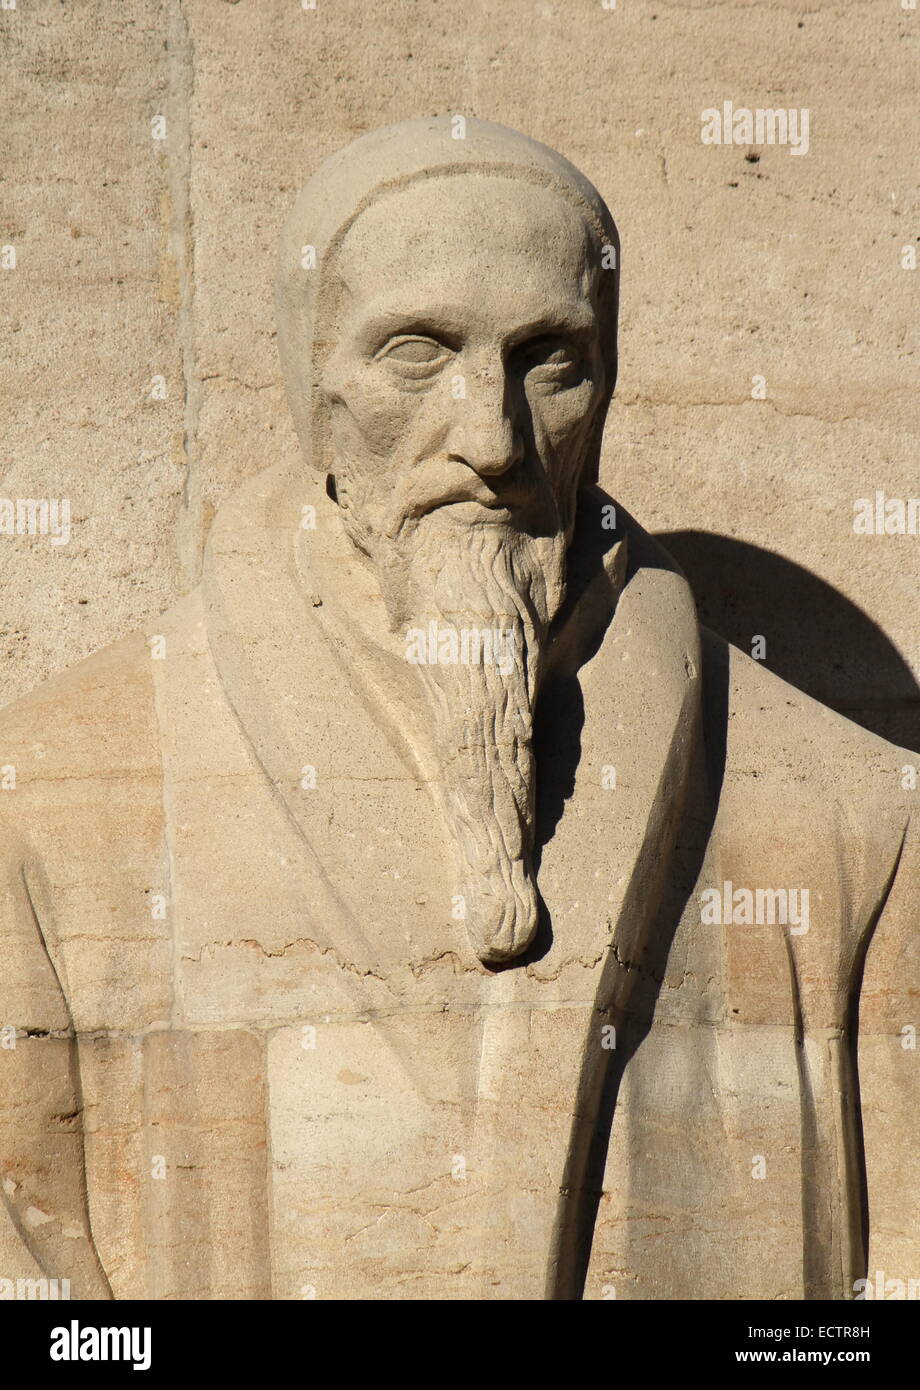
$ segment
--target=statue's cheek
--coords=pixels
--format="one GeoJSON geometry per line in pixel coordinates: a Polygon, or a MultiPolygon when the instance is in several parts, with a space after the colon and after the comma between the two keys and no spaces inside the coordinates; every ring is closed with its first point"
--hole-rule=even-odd
{"type": "Polygon", "coordinates": [[[544,435],[558,451],[567,444],[580,441],[593,416],[595,404],[595,391],[593,383],[587,379],[569,389],[542,393],[531,400],[531,407],[538,432],[544,435]]]}
{"type": "Polygon", "coordinates": [[[392,441],[417,415],[423,402],[419,390],[391,379],[389,374],[372,370],[355,374],[342,383],[336,408],[347,415],[369,445],[374,448],[384,441],[392,441]]]}

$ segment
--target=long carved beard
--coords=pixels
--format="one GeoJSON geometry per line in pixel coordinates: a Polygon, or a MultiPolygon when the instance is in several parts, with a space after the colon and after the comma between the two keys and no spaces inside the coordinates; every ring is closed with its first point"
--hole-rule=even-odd
{"type": "Polygon", "coordinates": [[[455,916],[463,916],[473,949],[483,963],[500,963],[521,954],[533,938],[538,924],[538,898],[533,865],[535,771],[532,739],[534,707],[541,680],[546,633],[564,597],[566,540],[563,533],[536,538],[502,525],[460,528],[440,520],[435,512],[394,541],[375,547],[381,586],[394,626],[426,634],[436,630],[485,634],[504,633],[491,660],[443,662],[429,649],[436,660],[417,664],[430,709],[441,774],[440,800],[456,845],[459,880],[455,916]]]}

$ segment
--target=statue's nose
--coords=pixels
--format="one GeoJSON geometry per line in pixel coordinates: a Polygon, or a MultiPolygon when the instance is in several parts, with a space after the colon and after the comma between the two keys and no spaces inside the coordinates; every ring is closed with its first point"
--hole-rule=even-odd
{"type": "Polygon", "coordinates": [[[463,462],[481,477],[493,477],[503,475],[523,458],[523,439],[514,424],[507,397],[506,382],[502,379],[487,383],[469,384],[467,397],[455,402],[455,412],[447,443],[448,454],[451,459],[463,462]]]}

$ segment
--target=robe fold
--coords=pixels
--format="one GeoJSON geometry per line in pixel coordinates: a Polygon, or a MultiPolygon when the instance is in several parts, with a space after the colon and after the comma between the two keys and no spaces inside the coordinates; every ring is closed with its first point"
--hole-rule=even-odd
{"type": "MultiPolygon", "coordinates": [[[[637,525],[624,521],[622,589],[600,640],[562,653],[540,704],[537,738],[542,937],[521,963],[496,972],[477,966],[454,915],[454,854],[420,755],[368,657],[328,620],[289,488],[268,473],[250,483],[218,514],[201,587],[150,626],[44,685],[0,714],[0,762],[16,766],[16,789],[1,795],[0,1022],[18,1030],[0,1056],[0,1161],[5,1207],[0,1243],[4,1271],[71,1279],[74,1298],[849,1298],[867,1269],[905,1280],[920,1272],[920,1111],[913,1031],[920,1020],[920,891],[917,795],[902,785],[911,756],[831,713],[698,625],[686,580],[637,525]]],[[[586,590],[570,622],[590,629],[592,596],[586,590]]]]}

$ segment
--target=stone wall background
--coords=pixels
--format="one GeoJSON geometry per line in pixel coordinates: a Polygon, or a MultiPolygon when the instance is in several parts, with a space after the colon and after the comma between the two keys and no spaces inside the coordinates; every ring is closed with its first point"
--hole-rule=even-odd
{"type": "Polygon", "coordinates": [[[854,498],[918,496],[916,385],[919,273],[902,268],[902,246],[920,243],[916,174],[919,14],[892,0],[828,4],[646,0],[521,0],[317,0],[313,11],[292,0],[22,0],[0,11],[5,157],[0,175],[0,243],[16,247],[16,268],[0,270],[5,322],[3,497],[70,497],[72,541],[0,536],[2,703],[137,626],[193,585],[213,509],[246,477],[295,447],[274,348],[272,282],[278,232],[296,191],[328,153],[371,127],[411,116],[449,112],[490,118],[524,130],[562,151],[599,186],[619,223],[623,249],[620,382],[607,427],[603,479],[611,494],[672,546],[696,587],[704,616],[747,650],[755,633],[766,637],[766,663],[805,689],[898,741],[920,749],[919,536],[854,536],[854,498]],[[809,108],[811,152],[701,144],[701,112],[731,99],[736,106],[809,108]],[[751,399],[754,375],[766,377],[767,399],[751,399]],[[151,399],[153,377],[165,377],[166,399],[151,399]],[[165,139],[152,139],[153,117],[166,117],[165,139]]]}

